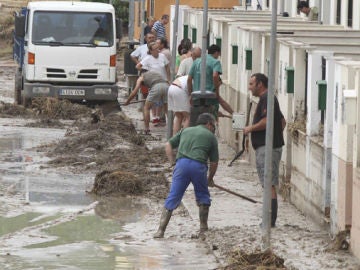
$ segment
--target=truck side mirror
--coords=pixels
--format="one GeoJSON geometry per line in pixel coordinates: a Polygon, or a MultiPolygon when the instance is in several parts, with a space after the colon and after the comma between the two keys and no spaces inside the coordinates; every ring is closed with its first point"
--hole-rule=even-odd
{"type": "Polygon", "coordinates": [[[15,18],[15,29],[14,31],[16,36],[22,38],[24,38],[25,34],[25,21],[26,17],[23,15],[16,15],[15,18]]]}
{"type": "Polygon", "coordinates": [[[120,40],[121,40],[122,36],[122,20],[118,18],[116,20],[116,38],[120,40]]]}

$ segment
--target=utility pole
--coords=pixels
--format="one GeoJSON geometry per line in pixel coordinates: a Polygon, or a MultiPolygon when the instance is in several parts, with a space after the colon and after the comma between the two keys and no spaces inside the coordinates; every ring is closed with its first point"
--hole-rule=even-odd
{"type": "Polygon", "coordinates": [[[207,51],[206,53],[207,43],[207,32],[208,12],[208,0],[204,0],[203,9],[203,22],[202,41],[201,61],[201,78],[200,83],[201,93],[203,97],[205,94],[206,88],[205,90],[206,84],[206,59],[207,51]]]}
{"type": "Polygon", "coordinates": [[[272,177],[272,157],[273,143],[274,101],[275,74],[276,46],[277,17],[277,0],[272,0],[272,24],[271,28],[270,51],[270,67],[268,88],[267,107],[266,135],[265,150],[265,169],[264,167],[265,175],[263,199],[262,224],[262,249],[266,250],[270,249],[270,229],[271,199],[272,177]]]}
{"type": "Polygon", "coordinates": [[[193,91],[191,95],[193,100],[193,104],[191,105],[190,118],[190,126],[194,126],[198,117],[202,113],[213,113],[213,106],[209,106],[208,100],[213,100],[217,98],[216,93],[208,90],[206,90],[206,72],[207,44],[207,38],[208,30],[207,32],[208,9],[208,0],[204,0],[203,7],[203,21],[202,42],[201,65],[201,71],[202,69],[200,80],[200,91],[193,91]]]}
{"type": "Polygon", "coordinates": [[[140,9],[141,19],[140,18],[141,27],[140,40],[140,44],[144,44],[144,29],[146,24],[145,21],[146,20],[145,15],[145,0],[141,0],[141,4],[139,5],[141,5],[140,9]]]}
{"type": "MultiPolygon", "coordinates": [[[[173,23],[173,29],[172,44],[172,48],[171,50],[172,54],[171,69],[170,67],[171,73],[171,80],[174,80],[176,74],[175,74],[176,54],[177,41],[178,33],[178,27],[179,7],[179,0],[176,0],[175,9],[175,15],[173,23]]],[[[168,120],[167,135],[167,139],[169,139],[173,134],[173,111],[168,110],[168,120]]]]}
{"type": "Polygon", "coordinates": [[[132,42],[134,37],[134,21],[135,5],[134,0],[130,0],[129,3],[129,15],[128,32],[128,36],[129,42],[132,42]]]}

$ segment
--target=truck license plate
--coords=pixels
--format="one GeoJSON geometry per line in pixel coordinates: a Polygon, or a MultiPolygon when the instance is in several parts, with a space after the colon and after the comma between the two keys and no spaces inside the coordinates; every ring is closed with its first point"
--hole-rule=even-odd
{"type": "Polygon", "coordinates": [[[79,96],[84,96],[85,94],[85,90],[81,89],[61,89],[60,91],[60,95],[64,95],[79,96]]]}

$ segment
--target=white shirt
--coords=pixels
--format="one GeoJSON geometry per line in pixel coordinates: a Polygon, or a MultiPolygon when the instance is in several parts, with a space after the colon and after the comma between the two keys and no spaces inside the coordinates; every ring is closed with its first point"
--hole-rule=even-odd
{"type": "Polygon", "coordinates": [[[182,60],[179,66],[179,68],[176,76],[178,77],[181,76],[188,75],[190,71],[190,69],[192,65],[193,61],[192,57],[185,58],[187,59],[182,60]]]}
{"type": "Polygon", "coordinates": [[[157,72],[162,75],[162,77],[166,80],[168,80],[167,75],[166,68],[165,66],[169,64],[169,62],[165,55],[161,53],[160,52],[158,58],[154,58],[152,55],[148,55],[143,59],[139,62],[142,64],[142,69],[147,69],[145,70],[153,71],[157,72]]]}
{"type": "Polygon", "coordinates": [[[143,44],[139,46],[130,54],[133,58],[134,57],[138,59],[138,61],[140,61],[148,55],[147,52],[148,54],[148,48],[147,44],[143,44]]]}

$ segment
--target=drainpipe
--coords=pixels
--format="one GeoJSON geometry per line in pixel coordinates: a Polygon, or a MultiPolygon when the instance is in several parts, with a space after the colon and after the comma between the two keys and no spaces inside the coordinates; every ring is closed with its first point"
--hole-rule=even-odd
{"type": "Polygon", "coordinates": [[[322,12],[323,8],[322,7],[323,1],[321,0],[319,0],[318,15],[318,23],[321,24],[322,24],[322,12]]]}
{"type": "Polygon", "coordinates": [[[280,14],[283,14],[285,9],[285,1],[284,0],[280,0],[280,14]]]}

